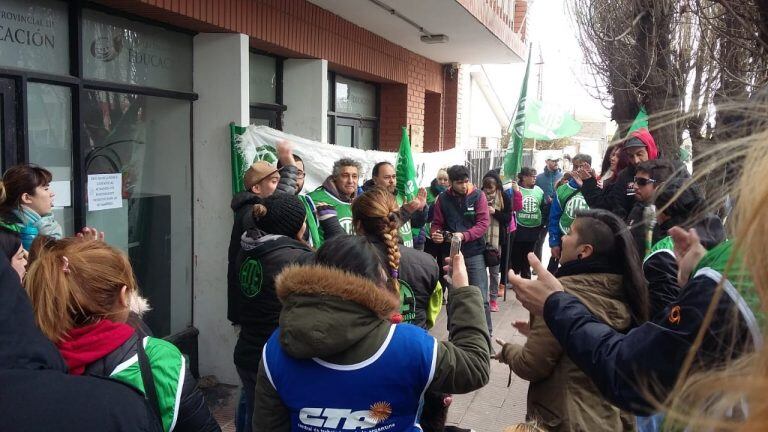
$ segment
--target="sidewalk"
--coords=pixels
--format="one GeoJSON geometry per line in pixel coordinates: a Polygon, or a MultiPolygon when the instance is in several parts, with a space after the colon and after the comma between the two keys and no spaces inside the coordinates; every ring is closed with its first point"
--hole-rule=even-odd
{"type": "MultiPolygon", "coordinates": [[[[509,376],[509,367],[492,359],[490,383],[483,388],[465,395],[455,395],[449,413],[448,424],[472,429],[478,432],[502,432],[505,427],[525,421],[526,406],[527,382],[512,374],[511,386],[507,387],[509,376]]],[[[528,312],[514,299],[514,293],[509,290],[506,303],[500,297],[498,302],[500,311],[492,314],[494,338],[498,337],[508,342],[524,343],[525,339],[510,324],[515,320],[528,320],[528,312]]],[[[439,340],[447,340],[446,317],[444,308],[431,332],[439,340]]],[[[494,350],[500,348],[494,343],[494,350]]]]}
{"type": "MultiPolygon", "coordinates": [[[[509,368],[492,359],[490,383],[478,391],[463,395],[455,395],[449,413],[448,424],[471,428],[477,432],[502,432],[505,427],[524,421],[526,409],[526,396],[528,384],[513,374],[511,385],[507,387],[509,368]]],[[[239,396],[239,387],[219,384],[204,391],[210,407],[223,432],[234,431],[234,412],[239,396]]],[[[528,314],[514,298],[514,294],[510,289],[506,302],[499,298],[500,311],[492,314],[494,329],[494,337],[499,337],[508,342],[523,343],[525,339],[510,325],[515,320],[528,320],[528,314]]],[[[431,333],[439,340],[447,340],[448,334],[446,327],[446,313],[444,307],[431,333]]],[[[494,350],[498,347],[494,342],[494,350]]]]}

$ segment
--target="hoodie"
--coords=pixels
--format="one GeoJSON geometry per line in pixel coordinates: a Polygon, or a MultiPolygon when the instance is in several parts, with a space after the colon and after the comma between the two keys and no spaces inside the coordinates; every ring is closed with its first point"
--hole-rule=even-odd
{"type": "MultiPolygon", "coordinates": [[[[615,184],[611,188],[603,190],[598,186],[597,179],[593,177],[584,180],[582,187],[582,193],[590,208],[598,208],[610,211],[620,218],[626,221],[636,201],[634,197],[634,190],[631,185],[634,183],[634,179],[636,168],[633,164],[621,170],[618,175],[615,184]]],[[[629,137],[634,137],[639,139],[645,144],[650,161],[658,158],[658,149],[652,136],[647,129],[640,129],[631,133],[629,137]]]]}
{"type": "MultiPolygon", "coordinates": [[[[295,359],[312,362],[318,359],[341,365],[356,365],[369,358],[381,348],[388,336],[391,324],[388,319],[399,308],[399,299],[394,295],[378,287],[368,280],[334,268],[314,265],[306,267],[290,267],[283,272],[276,282],[278,296],[283,304],[277,338],[283,351],[295,359]]],[[[489,377],[489,341],[480,292],[476,287],[452,288],[448,289],[452,300],[448,306],[452,329],[450,342],[437,342],[433,378],[427,390],[451,393],[466,393],[486,385],[489,377]]],[[[267,369],[262,358],[255,392],[254,431],[265,432],[286,432],[291,430],[291,412],[267,376],[267,369]]],[[[378,377],[366,376],[363,381],[367,385],[376,386],[378,377]]]]}
{"type": "Polygon", "coordinates": [[[4,419],[3,431],[95,430],[102,431],[161,431],[160,424],[141,394],[129,386],[113,381],[91,377],[68,375],[65,364],[54,345],[40,332],[35,323],[31,305],[27,295],[20,285],[18,276],[3,255],[0,259],[0,418],[4,419]]]}

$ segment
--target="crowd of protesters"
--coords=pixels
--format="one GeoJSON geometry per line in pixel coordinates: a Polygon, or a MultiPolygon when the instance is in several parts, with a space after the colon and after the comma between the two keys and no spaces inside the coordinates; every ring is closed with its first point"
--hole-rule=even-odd
{"type": "MultiPolygon", "coordinates": [[[[462,431],[445,424],[452,394],[472,392],[489,383],[491,359],[509,365],[510,372],[529,382],[526,423],[510,430],[583,431],[654,430],[691,427],[698,409],[718,425],[752,424],[763,412],[762,384],[713,390],[697,384],[715,376],[726,382],[730,372],[742,378],[764,366],[762,294],[768,292],[761,244],[767,232],[759,215],[760,202],[768,197],[768,186],[739,185],[735,237],[728,240],[724,224],[707,206],[701,190],[683,165],[661,158],[652,134],[641,128],[606,151],[600,176],[594,171],[590,155],[574,155],[570,172],[563,173],[557,159],[548,159],[542,173],[524,166],[515,179],[502,179],[497,169],[487,172],[475,186],[465,165],[441,168],[429,187],[408,198],[398,193],[396,168],[389,162],[376,163],[367,182],[360,161],[339,159],[320,188],[303,192],[308,165],[284,142],[277,145],[278,165],[257,161],[243,174],[244,191],[234,197],[227,277],[228,319],[240,329],[233,356],[242,384],[236,419],[237,431],[345,430],[462,431]],[[512,289],[530,315],[529,320],[493,323],[501,290],[512,289]],[[492,338],[494,325],[513,325],[526,339],[522,345],[492,338]],[[438,341],[429,334],[443,306],[447,309],[449,341],[438,341]],[[551,259],[545,266],[541,261],[543,244],[549,244],[551,259]]],[[[220,431],[180,351],[173,344],[153,336],[141,317],[150,307],[142,297],[127,256],[104,241],[103,233],[87,228],[74,237],[65,237],[52,214],[51,172],[38,166],[18,165],[3,174],[0,197],[0,415],[17,422],[8,430],[44,430],[56,423],[69,430],[220,431]]],[[[756,144],[746,168],[753,176],[768,167],[768,151],[756,144]]]]}

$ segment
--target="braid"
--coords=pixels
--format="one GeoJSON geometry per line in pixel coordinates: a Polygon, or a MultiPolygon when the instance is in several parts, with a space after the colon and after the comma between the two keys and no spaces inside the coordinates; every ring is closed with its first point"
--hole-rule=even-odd
{"type": "Polygon", "coordinates": [[[399,234],[400,218],[393,212],[387,216],[381,238],[387,247],[388,263],[390,270],[390,282],[395,292],[399,294],[399,270],[401,254],[399,248],[399,234]]]}
{"type": "Polygon", "coordinates": [[[387,260],[386,264],[389,268],[388,283],[395,292],[399,293],[399,284],[398,280],[401,254],[399,248],[401,218],[397,212],[398,208],[395,198],[390,192],[381,188],[374,188],[357,197],[352,203],[353,223],[360,223],[365,233],[370,236],[374,236],[381,240],[387,248],[387,260]]]}

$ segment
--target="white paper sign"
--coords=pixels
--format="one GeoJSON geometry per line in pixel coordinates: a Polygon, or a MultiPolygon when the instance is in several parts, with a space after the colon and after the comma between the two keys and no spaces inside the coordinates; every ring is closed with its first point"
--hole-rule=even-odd
{"type": "Polygon", "coordinates": [[[88,211],[95,211],[119,208],[122,208],[122,174],[106,174],[88,175],[88,211]]]}
{"type": "Polygon", "coordinates": [[[54,200],[54,207],[57,208],[69,207],[72,205],[71,200],[71,187],[69,181],[52,181],[49,186],[51,191],[53,191],[55,195],[54,200]]]}

